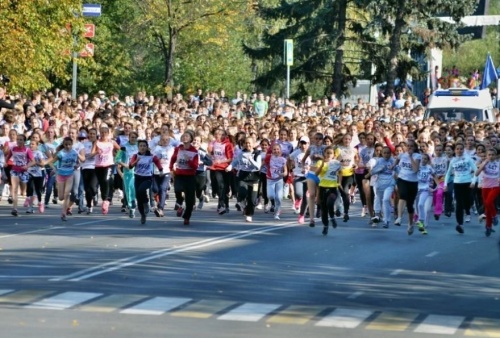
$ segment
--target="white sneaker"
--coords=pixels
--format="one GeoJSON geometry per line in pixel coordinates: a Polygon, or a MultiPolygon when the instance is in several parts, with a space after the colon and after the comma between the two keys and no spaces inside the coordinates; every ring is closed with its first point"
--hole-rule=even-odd
{"type": "Polygon", "coordinates": [[[401,226],[401,218],[397,217],[399,218],[396,218],[395,222],[394,220],[394,225],[399,226],[401,226]]]}
{"type": "Polygon", "coordinates": [[[263,206],[260,202],[256,207],[256,209],[261,210],[263,209],[263,206]]]}
{"type": "Polygon", "coordinates": [[[479,223],[481,223],[486,219],[486,215],[484,214],[483,214],[479,216],[479,223]]]}
{"type": "Polygon", "coordinates": [[[246,216],[245,218],[246,222],[247,222],[251,223],[252,221],[252,217],[250,216],[246,216]]]}
{"type": "Polygon", "coordinates": [[[204,197],[204,202],[207,203],[210,201],[209,196],[208,195],[204,195],[203,199],[204,197]]]}
{"type": "Polygon", "coordinates": [[[465,222],[468,223],[471,221],[471,216],[470,215],[466,215],[465,218],[465,222]]]}
{"type": "Polygon", "coordinates": [[[274,216],[275,221],[276,220],[280,220],[280,217],[278,213],[277,212],[274,216]]]}
{"type": "Polygon", "coordinates": [[[366,209],[363,205],[361,212],[361,217],[365,217],[366,215],[366,209]]]}
{"type": "Polygon", "coordinates": [[[295,214],[299,214],[300,212],[300,208],[294,208],[294,212],[295,214]]]}
{"type": "Polygon", "coordinates": [[[264,206],[264,212],[267,213],[269,212],[269,209],[267,204],[265,205],[264,206]]]}

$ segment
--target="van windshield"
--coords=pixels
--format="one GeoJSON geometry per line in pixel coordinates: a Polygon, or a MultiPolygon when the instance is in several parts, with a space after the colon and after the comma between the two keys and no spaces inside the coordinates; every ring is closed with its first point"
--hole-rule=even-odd
{"type": "Polygon", "coordinates": [[[473,122],[482,121],[486,120],[484,115],[483,117],[483,112],[481,109],[461,108],[434,108],[432,109],[428,109],[425,115],[426,118],[434,117],[435,120],[444,121],[459,121],[464,120],[473,122]]]}

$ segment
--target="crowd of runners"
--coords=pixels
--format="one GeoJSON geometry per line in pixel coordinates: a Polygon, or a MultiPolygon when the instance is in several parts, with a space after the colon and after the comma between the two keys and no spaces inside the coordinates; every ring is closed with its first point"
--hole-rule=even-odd
{"type": "MultiPolygon", "coordinates": [[[[500,123],[462,121],[449,123],[433,119],[423,120],[424,108],[406,92],[380,101],[377,106],[369,106],[359,99],[356,105],[342,105],[335,94],[315,101],[310,97],[300,103],[261,93],[248,96],[237,92],[234,98],[228,98],[224,92],[199,91],[187,97],[178,94],[170,101],[140,93],[122,98],[117,94],[108,96],[102,91],[91,97],[85,94],[74,100],[64,91],[38,93],[5,106],[0,113],[0,158],[2,195],[12,206],[11,215],[41,213],[58,203],[62,204],[61,220],[76,212],[92,215],[99,206],[101,214],[107,215],[116,190],[121,191],[121,211],[133,218],[140,214],[140,224],[145,224],[148,216],[164,217],[174,214],[189,226],[194,209],[200,209],[211,199],[217,199],[217,214],[242,212],[246,222],[252,222],[254,212],[263,212],[278,221],[283,213],[295,213],[298,223],[315,227],[315,218],[321,218],[322,235],[327,235],[330,227],[337,228],[337,221],[350,222],[352,204],[360,202],[362,217],[367,217],[367,226],[388,228],[405,224],[409,236],[417,228],[421,234],[428,234],[430,224],[444,216],[456,218],[456,232],[463,233],[473,214],[478,216],[477,222],[485,222],[485,235],[490,236],[497,222],[497,198],[500,191],[500,123]],[[284,208],[283,199],[290,199],[292,208],[284,208]]],[[[0,103],[9,102],[2,87],[0,91],[0,103]]]]}

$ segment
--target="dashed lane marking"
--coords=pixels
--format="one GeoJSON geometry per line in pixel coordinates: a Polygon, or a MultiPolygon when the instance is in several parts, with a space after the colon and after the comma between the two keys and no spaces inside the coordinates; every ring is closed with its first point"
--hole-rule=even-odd
{"type": "Polygon", "coordinates": [[[40,309],[61,310],[68,309],[80,304],[98,297],[103,295],[100,293],[78,292],[66,292],[38,301],[26,306],[27,308],[36,309],[40,309]]]}
{"type": "Polygon", "coordinates": [[[258,321],[270,313],[282,306],[278,304],[246,303],[217,318],[220,320],[241,321],[254,322],[258,321]]]}
{"type": "Polygon", "coordinates": [[[420,333],[439,334],[444,334],[451,335],[455,334],[458,329],[466,317],[456,316],[430,315],[425,318],[423,322],[418,325],[414,332],[420,333]]]}
{"type": "Polygon", "coordinates": [[[358,326],[375,312],[368,310],[362,310],[342,308],[336,308],[333,312],[326,316],[317,323],[316,326],[330,327],[343,328],[355,328],[358,326]]]}
{"type": "Polygon", "coordinates": [[[413,321],[417,318],[418,314],[414,313],[387,312],[383,312],[367,325],[366,329],[370,330],[391,331],[400,331],[398,332],[406,331],[413,321]]]}
{"type": "Polygon", "coordinates": [[[127,309],[120,311],[120,313],[127,314],[153,315],[161,315],[178,307],[192,300],[188,298],[168,297],[156,297],[149,300],[142,302],[127,309]]]}

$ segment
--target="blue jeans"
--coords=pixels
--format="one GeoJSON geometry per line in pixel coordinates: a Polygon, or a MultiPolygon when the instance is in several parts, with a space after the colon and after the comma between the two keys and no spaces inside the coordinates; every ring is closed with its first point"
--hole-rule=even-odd
{"type": "Polygon", "coordinates": [[[283,197],[283,185],[284,187],[283,179],[279,178],[281,179],[273,180],[268,179],[267,182],[267,193],[268,197],[270,200],[275,202],[275,207],[278,212],[281,208],[281,204],[283,197]]]}
{"type": "Polygon", "coordinates": [[[45,201],[44,201],[46,205],[49,204],[50,198],[51,193],[52,195],[52,191],[54,191],[54,198],[58,197],[57,196],[55,183],[56,181],[56,176],[52,168],[46,168],[46,172],[47,178],[45,194],[45,201]]]}

